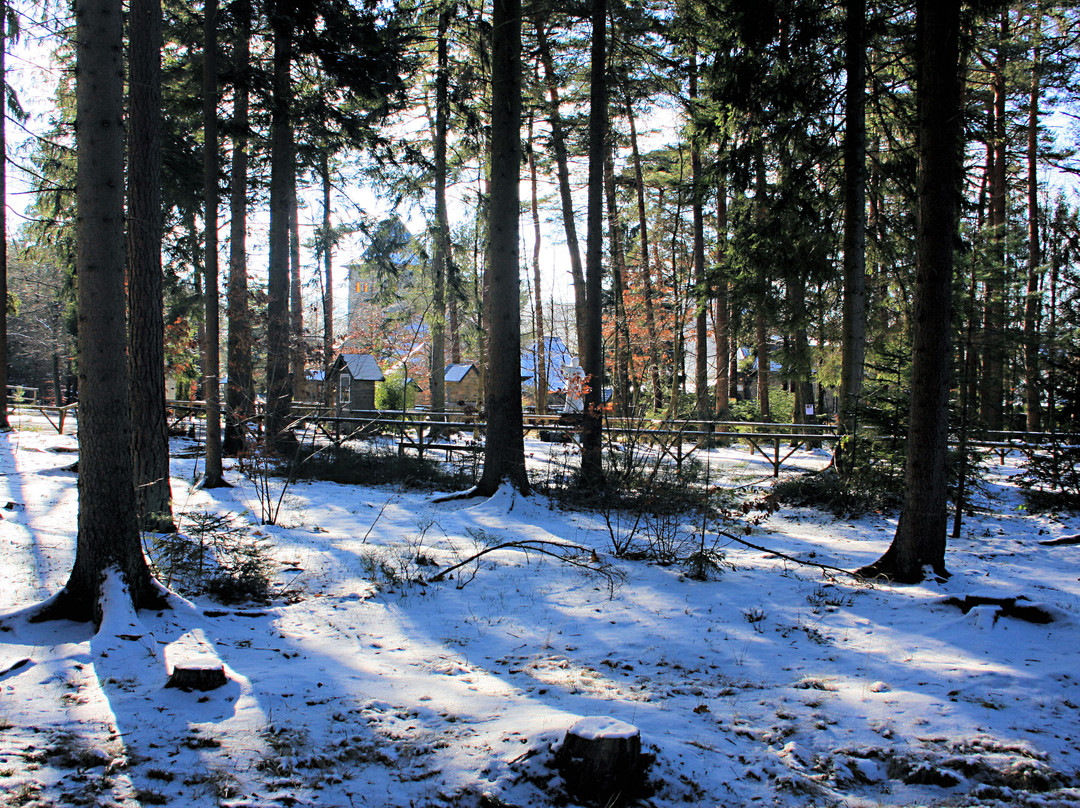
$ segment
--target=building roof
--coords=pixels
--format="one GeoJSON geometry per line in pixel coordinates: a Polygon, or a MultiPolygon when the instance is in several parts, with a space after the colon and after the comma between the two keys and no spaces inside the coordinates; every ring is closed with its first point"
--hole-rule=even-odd
{"type": "MultiPolygon", "coordinates": [[[[549,392],[563,391],[567,388],[569,380],[575,372],[582,373],[577,366],[577,361],[560,338],[551,336],[545,338],[546,348],[546,373],[549,392]]],[[[523,384],[535,385],[538,343],[534,342],[522,351],[521,370],[523,384]]]]}
{"type": "Polygon", "coordinates": [[[471,371],[475,369],[475,365],[471,363],[459,363],[446,366],[445,377],[445,382],[455,383],[463,381],[467,374],[471,371]]]}
{"type": "Polygon", "coordinates": [[[352,378],[358,380],[379,382],[384,380],[384,376],[374,358],[368,354],[344,353],[339,355],[339,359],[344,365],[344,370],[348,372],[352,378]]]}

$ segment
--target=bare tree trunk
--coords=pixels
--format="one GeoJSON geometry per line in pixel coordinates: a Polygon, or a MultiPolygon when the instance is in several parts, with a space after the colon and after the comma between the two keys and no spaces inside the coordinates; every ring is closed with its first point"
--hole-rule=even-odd
{"type": "MultiPolygon", "coordinates": [[[[756,267],[759,297],[756,302],[755,323],[757,367],[757,394],[759,410],[759,416],[762,421],[772,421],[772,416],[770,407],[769,392],[771,369],[771,354],[766,313],[769,282],[763,266],[756,267]]],[[[765,168],[762,147],[759,147],[757,153],[755,205],[764,205],[767,191],[765,168]]],[[[762,215],[760,206],[757,215],[762,215]]]]}
{"type": "Polygon", "coordinates": [[[608,111],[608,95],[606,73],[606,0],[592,0],[592,18],[590,70],[589,164],[585,282],[586,288],[583,337],[579,337],[586,384],[583,400],[583,414],[581,430],[582,451],[580,472],[582,482],[591,488],[599,488],[603,482],[602,444],[604,372],[602,332],[602,297],[604,218],[604,173],[608,111]]]}
{"type": "Polygon", "coordinates": [[[757,396],[760,421],[772,421],[772,416],[770,406],[769,389],[771,382],[771,355],[765,310],[763,302],[758,305],[754,315],[755,319],[755,349],[757,360],[757,396]]]}
{"type": "Polygon", "coordinates": [[[289,375],[290,339],[289,307],[290,279],[289,267],[290,165],[294,157],[290,99],[291,93],[292,21],[283,9],[278,8],[271,15],[274,44],[274,67],[271,118],[271,141],[270,218],[267,321],[267,369],[266,438],[281,451],[289,451],[296,443],[290,429],[292,386],[289,375]]]}
{"type": "MultiPolygon", "coordinates": [[[[714,331],[717,361],[716,389],[716,415],[719,420],[725,420],[729,415],[729,404],[731,396],[731,376],[729,370],[729,356],[731,352],[730,320],[729,315],[729,287],[728,280],[726,275],[719,280],[716,291],[714,322],[714,331]]],[[[717,238],[718,264],[722,264],[727,232],[727,186],[721,182],[717,195],[717,238]]]]}
{"type": "MultiPolygon", "coordinates": [[[[529,165],[531,189],[531,211],[533,227],[533,251],[532,260],[533,282],[535,291],[534,314],[536,343],[535,372],[535,391],[536,413],[541,415],[547,412],[548,373],[547,366],[547,347],[544,323],[540,260],[542,241],[542,234],[538,202],[538,180],[535,150],[529,149],[529,165]]],[[[532,143],[532,117],[530,116],[529,126],[530,130],[529,142],[532,143]]]]}
{"type": "Polygon", "coordinates": [[[333,392],[329,383],[330,369],[335,358],[333,344],[334,340],[333,311],[334,307],[333,286],[333,261],[334,239],[331,221],[331,192],[332,188],[329,159],[325,150],[320,159],[320,174],[323,206],[322,215],[321,252],[323,263],[323,288],[322,292],[323,322],[322,358],[323,376],[323,403],[329,407],[333,405],[333,392]]]}
{"type": "Polygon", "coordinates": [[[290,177],[289,182],[289,257],[290,279],[289,283],[290,299],[289,306],[290,338],[290,374],[294,396],[305,387],[306,349],[303,322],[303,302],[300,257],[298,182],[295,147],[289,162],[290,177]]]}
{"type": "Polygon", "coordinates": [[[947,510],[946,469],[953,263],[958,234],[957,198],[962,170],[961,149],[963,126],[959,38],[961,0],[918,0],[916,7],[918,158],[917,194],[919,209],[916,250],[916,281],[913,326],[913,362],[903,504],[894,540],[883,557],[859,573],[869,576],[884,575],[905,583],[922,580],[927,565],[939,575],[947,575],[945,564],[947,510]]]}
{"type": "Polygon", "coordinates": [[[435,196],[435,227],[432,269],[434,275],[431,330],[430,379],[431,409],[436,412],[446,410],[445,382],[446,282],[446,268],[450,258],[449,222],[446,198],[447,174],[447,145],[449,102],[448,92],[449,76],[449,63],[447,33],[451,11],[446,7],[439,13],[437,51],[437,68],[435,84],[434,192],[435,196]]]}
{"type": "Polygon", "coordinates": [[[492,22],[491,173],[489,236],[486,308],[490,313],[487,324],[488,339],[486,389],[487,431],[482,475],[474,494],[491,496],[504,481],[525,494],[529,489],[524,454],[520,367],[519,195],[521,142],[521,0],[494,0],[492,22]]]}
{"type": "Polygon", "coordinates": [[[132,454],[125,307],[124,206],[123,79],[123,9],[120,0],[79,0],[75,1],[77,72],[76,98],[78,127],[77,133],[76,238],[78,283],[79,451],[79,507],[75,562],[65,589],[38,614],[41,619],[61,618],[100,623],[103,615],[98,593],[104,571],[112,568],[120,569],[135,608],[162,605],[143,556],[136,508],[132,454]]]}
{"type": "Polygon", "coordinates": [[[569,254],[575,298],[576,329],[579,351],[584,352],[582,346],[585,340],[586,281],[581,261],[569,175],[567,153],[561,115],[558,82],[546,34],[546,22],[541,14],[535,20],[539,56],[544,69],[549,98],[548,105],[552,147],[555,153],[558,180],[562,205],[562,216],[569,254]]]}
{"type": "Polygon", "coordinates": [[[806,406],[813,404],[811,377],[811,358],[807,324],[809,317],[806,301],[806,279],[804,274],[800,272],[787,280],[788,301],[791,320],[791,341],[789,377],[794,394],[794,407],[792,423],[802,424],[811,422],[806,406]]]}
{"type": "MultiPolygon", "coordinates": [[[[1040,225],[1040,215],[1038,197],[1038,144],[1040,91],[1041,49],[1037,44],[1033,49],[1028,114],[1027,166],[1028,240],[1027,285],[1024,312],[1024,349],[1026,426],[1029,431],[1039,431],[1041,424],[1041,388],[1039,350],[1039,323],[1041,312],[1039,293],[1042,260],[1039,229],[1040,225]]],[[[1036,14],[1033,23],[1033,37],[1039,37],[1040,15],[1036,14]]]]}
{"type": "Polygon", "coordinates": [[[638,214],[640,261],[640,271],[644,297],[646,328],[649,344],[650,372],[653,397],[652,410],[659,412],[663,403],[663,393],[660,372],[659,345],[654,306],[654,293],[650,265],[650,257],[644,180],[633,109],[628,95],[626,105],[630,135],[638,214]]]}
{"type": "Polygon", "coordinates": [[[613,149],[608,149],[605,156],[605,183],[610,251],[612,259],[612,292],[614,300],[613,354],[615,371],[614,388],[615,406],[622,417],[627,417],[632,407],[631,380],[634,374],[630,337],[625,304],[626,262],[617,204],[613,149]]]}
{"type": "Polygon", "coordinates": [[[994,148],[994,169],[990,179],[991,264],[986,289],[984,362],[980,402],[980,412],[986,427],[991,430],[1001,430],[1004,425],[1004,390],[1006,321],[1007,201],[1007,93],[1005,73],[1007,66],[1005,51],[1008,34],[1008,11],[1001,11],[1000,34],[992,80],[994,95],[994,127],[992,133],[994,148]]]}
{"type": "Polygon", "coordinates": [[[132,444],[137,508],[143,528],[163,532],[173,531],[164,373],[163,277],[161,259],[162,212],[161,203],[161,98],[160,65],[162,22],[160,0],[133,0],[130,7],[129,41],[128,190],[127,228],[128,290],[128,331],[130,350],[132,444]]]}
{"type": "MultiPolygon", "coordinates": [[[[8,340],[7,309],[8,288],[7,273],[6,203],[0,206],[0,431],[10,431],[8,411],[7,372],[7,344],[8,340]]],[[[7,18],[7,0],[0,0],[0,97],[6,110],[6,97],[7,91],[6,76],[7,18]]],[[[6,141],[5,118],[0,116],[0,200],[6,200],[6,141]]]]}
{"type": "MultiPolygon", "coordinates": [[[[680,417],[681,397],[685,389],[685,338],[686,318],[688,311],[687,301],[688,295],[684,297],[683,285],[679,270],[680,265],[678,251],[681,242],[680,225],[683,220],[683,201],[681,193],[678,193],[676,206],[672,216],[670,247],[672,301],[671,308],[674,314],[674,324],[672,370],[667,414],[668,418],[680,417]]],[[[664,193],[661,187],[658,203],[659,212],[664,210],[664,193]]],[[[683,160],[680,154],[680,174],[678,181],[680,187],[684,179],[681,172],[683,160]]],[[[659,268],[661,264],[658,249],[655,256],[655,265],[659,268]]]]}
{"type": "Polygon", "coordinates": [[[227,339],[227,378],[223,455],[236,456],[245,450],[244,435],[254,414],[251,325],[249,311],[246,245],[248,172],[248,132],[251,6],[247,0],[241,0],[233,6],[236,23],[233,55],[236,78],[233,103],[232,165],[230,175],[230,250],[227,301],[228,334],[227,339]]]}
{"type": "MultiPolygon", "coordinates": [[[[693,271],[695,311],[695,392],[697,417],[702,420],[710,419],[712,410],[708,387],[708,325],[709,293],[705,269],[704,220],[704,200],[705,184],[700,145],[695,137],[691,143],[693,246],[693,271]]],[[[692,47],[689,84],[691,112],[698,101],[697,50],[696,42],[692,47]]]]}
{"type": "Polygon", "coordinates": [[[742,317],[737,307],[731,307],[729,317],[729,328],[731,349],[729,357],[730,361],[729,373],[731,394],[734,399],[739,400],[739,357],[740,333],[742,325],[742,317]]]}
{"type": "MultiPolygon", "coordinates": [[[[856,435],[864,372],[866,333],[866,278],[865,255],[866,211],[866,140],[865,101],[866,67],[865,0],[846,0],[847,13],[846,62],[847,73],[844,148],[844,283],[839,425],[842,435],[856,435]]],[[[849,470],[842,442],[837,453],[838,467],[845,471],[849,470]]]]}
{"type": "Polygon", "coordinates": [[[206,0],[204,15],[203,115],[204,119],[204,204],[205,244],[204,275],[205,337],[204,396],[206,403],[206,448],[204,486],[208,488],[218,487],[224,484],[222,473],[222,446],[220,400],[220,344],[218,237],[218,134],[217,111],[218,86],[217,67],[217,19],[218,9],[217,0],[206,0]]]}

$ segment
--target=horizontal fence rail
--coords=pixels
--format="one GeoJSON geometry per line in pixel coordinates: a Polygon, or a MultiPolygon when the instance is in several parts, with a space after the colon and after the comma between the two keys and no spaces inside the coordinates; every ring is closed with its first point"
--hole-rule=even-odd
{"type": "MultiPolygon", "coordinates": [[[[744,444],[767,462],[776,478],[784,464],[802,448],[824,448],[833,451],[841,436],[835,423],[791,423],[649,418],[623,418],[605,414],[602,430],[610,442],[638,437],[680,465],[697,450],[723,444],[744,444]]],[[[312,402],[294,402],[291,412],[293,425],[314,428],[327,440],[337,443],[380,435],[397,437],[399,451],[414,451],[422,458],[429,452],[445,452],[447,460],[456,454],[468,456],[484,452],[483,437],[487,426],[482,413],[457,410],[442,411],[404,410],[343,411],[312,402]],[[465,442],[454,442],[453,435],[467,432],[472,436],[465,442]]],[[[1063,432],[982,431],[971,433],[964,442],[968,446],[989,451],[1003,458],[1012,451],[1030,455],[1034,452],[1080,448],[1080,434],[1063,432]]],[[[524,413],[523,433],[534,433],[546,441],[567,442],[576,440],[580,429],[580,413],[548,414],[524,413]]],[[[185,424],[194,431],[196,422],[205,420],[206,404],[202,401],[167,401],[171,431],[185,424]]],[[[66,416],[75,414],[75,404],[56,407],[23,401],[19,407],[40,412],[62,433],[66,416]]],[[[905,436],[862,432],[858,438],[869,441],[903,441],[905,436]]],[[[262,431],[263,409],[260,405],[249,423],[258,431],[262,431]]],[[[957,436],[950,434],[949,445],[954,447],[961,444],[957,436]]]]}

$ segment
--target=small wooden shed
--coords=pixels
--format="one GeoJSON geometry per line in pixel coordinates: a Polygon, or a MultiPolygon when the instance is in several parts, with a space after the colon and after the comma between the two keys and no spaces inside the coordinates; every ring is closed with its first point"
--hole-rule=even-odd
{"type": "Polygon", "coordinates": [[[480,401],[480,376],[476,365],[471,363],[460,363],[447,366],[445,373],[445,397],[448,409],[457,409],[469,406],[474,407],[479,407],[480,401]]]}
{"type": "Polygon", "coordinates": [[[336,387],[337,410],[346,413],[375,410],[375,384],[384,380],[384,376],[373,356],[367,354],[343,353],[338,355],[331,370],[331,383],[336,387]]]}

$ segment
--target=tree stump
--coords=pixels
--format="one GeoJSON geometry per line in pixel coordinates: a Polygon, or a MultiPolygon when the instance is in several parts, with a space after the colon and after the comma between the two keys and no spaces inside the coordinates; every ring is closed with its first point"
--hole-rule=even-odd
{"type": "Polygon", "coordinates": [[[195,690],[206,691],[215,689],[226,684],[227,679],[222,662],[214,656],[204,655],[186,659],[175,664],[165,687],[173,687],[188,690],[195,690]]]}
{"type": "Polygon", "coordinates": [[[588,717],[578,721],[568,730],[562,745],[556,756],[556,762],[571,794],[576,797],[608,804],[621,804],[635,796],[641,788],[643,772],[640,731],[634,726],[611,717],[588,717]]]}

